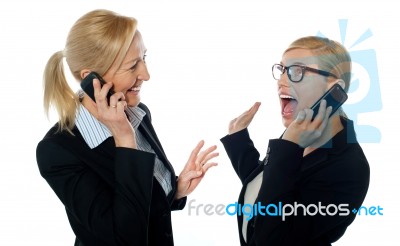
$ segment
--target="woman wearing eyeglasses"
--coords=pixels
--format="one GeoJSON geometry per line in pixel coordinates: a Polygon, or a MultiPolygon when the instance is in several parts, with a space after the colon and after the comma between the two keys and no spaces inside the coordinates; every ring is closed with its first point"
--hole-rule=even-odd
{"type": "Polygon", "coordinates": [[[238,223],[241,245],[330,245],[341,237],[357,215],[352,210],[360,207],[366,195],[369,184],[369,164],[356,138],[352,121],[347,118],[341,108],[331,116],[332,108],[325,105],[327,101],[323,100],[315,118],[312,120],[313,112],[310,108],[321,96],[335,84],[339,84],[348,92],[351,75],[351,62],[350,55],[342,45],[326,38],[311,36],[297,39],[284,51],[281,62],[272,66],[273,77],[277,80],[277,94],[280,101],[282,122],[286,129],[279,138],[270,140],[267,152],[263,161],[259,160],[260,155],[254,146],[247,129],[261,104],[257,102],[250,109],[231,121],[229,125],[229,134],[221,139],[234,168],[243,184],[238,203],[238,223]]]}

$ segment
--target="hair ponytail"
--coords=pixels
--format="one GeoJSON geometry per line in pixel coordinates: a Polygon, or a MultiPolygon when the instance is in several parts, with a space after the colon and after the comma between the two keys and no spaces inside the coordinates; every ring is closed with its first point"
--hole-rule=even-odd
{"type": "Polygon", "coordinates": [[[59,131],[66,130],[71,133],[72,128],[74,127],[75,121],[75,116],[77,107],[79,100],[78,98],[70,87],[67,81],[64,73],[63,58],[63,51],[58,51],[51,56],[45,67],[43,81],[44,79],[44,109],[47,116],[49,115],[49,111],[51,106],[55,108],[59,116],[59,131]]]}

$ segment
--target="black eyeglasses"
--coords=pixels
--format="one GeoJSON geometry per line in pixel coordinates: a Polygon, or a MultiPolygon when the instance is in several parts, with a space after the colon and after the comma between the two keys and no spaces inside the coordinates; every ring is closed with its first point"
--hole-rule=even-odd
{"type": "Polygon", "coordinates": [[[316,73],[327,77],[331,76],[337,79],[337,76],[331,73],[322,70],[316,69],[302,65],[298,65],[284,66],[281,64],[274,64],[272,67],[272,74],[275,80],[279,80],[283,74],[287,71],[288,78],[293,82],[300,82],[303,78],[306,70],[307,71],[308,71],[316,73]]]}

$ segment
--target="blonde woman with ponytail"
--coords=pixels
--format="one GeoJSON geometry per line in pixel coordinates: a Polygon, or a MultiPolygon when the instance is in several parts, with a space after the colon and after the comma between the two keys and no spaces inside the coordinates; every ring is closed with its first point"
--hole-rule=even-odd
{"type": "Polygon", "coordinates": [[[311,107],[322,95],[335,85],[339,85],[347,92],[349,88],[351,76],[351,58],[346,49],[339,43],[330,39],[313,36],[298,38],[284,51],[280,62],[272,66],[272,76],[276,81],[277,95],[280,102],[280,116],[285,130],[279,138],[269,140],[269,145],[264,159],[260,161],[260,156],[251,139],[247,128],[261,105],[258,101],[250,109],[230,122],[227,135],[221,139],[234,168],[243,184],[238,203],[242,209],[252,207],[252,210],[238,213],[238,226],[241,245],[308,246],[326,246],[340,239],[357,215],[352,210],[358,211],[368,191],[370,170],[368,162],[357,140],[352,121],[346,117],[342,108],[331,115],[332,107],[327,107],[327,102],[323,99],[314,119],[311,107]]]}
{"type": "Polygon", "coordinates": [[[59,120],[38,144],[36,153],[40,173],[64,205],[71,226],[76,236],[75,246],[132,245],[173,245],[171,211],[184,209],[187,197],[198,185],[209,168],[217,164],[210,161],[218,155],[215,145],[203,150],[204,142],[200,141],[191,153],[183,170],[177,178],[172,166],[168,160],[152,125],[150,111],[140,100],[140,91],[150,77],[145,61],[146,49],[141,35],[137,28],[137,22],[134,18],[123,16],[108,10],[93,10],[78,19],[69,32],[65,48],[53,54],[46,65],[44,73],[44,107],[47,114],[51,106],[55,108],[59,116],[59,120]],[[64,59],[76,81],[81,81],[91,72],[97,72],[106,82],[102,87],[97,79],[93,79],[95,101],[82,91],[75,92],[70,88],[65,76],[64,59]],[[108,102],[106,95],[111,89],[114,92],[108,102]]]}

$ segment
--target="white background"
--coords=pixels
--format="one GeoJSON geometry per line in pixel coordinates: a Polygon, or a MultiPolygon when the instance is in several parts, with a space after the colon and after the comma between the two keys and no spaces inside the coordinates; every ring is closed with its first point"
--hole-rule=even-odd
{"type": "MultiPolygon", "coordinates": [[[[397,9],[385,0],[364,3],[357,1],[257,1],[253,0],[151,1],[147,0],[115,1],[27,1],[14,0],[0,3],[0,91],[1,122],[0,207],[0,245],[73,245],[74,238],[61,203],[38,172],[35,156],[35,146],[57,119],[55,113],[47,121],[42,106],[42,73],[46,62],[53,53],[64,48],[67,33],[77,18],[89,11],[98,8],[106,8],[137,18],[148,52],[147,60],[152,79],[142,87],[142,101],[151,108],[155,128],[176,171],[180,172],[192,149],[200,139],[204,139],[207,145],[217,144],[220,152],[219,166],[210,170],[202,183],[188,199],[196,199],[195,204],[228,204],[236,201],[241,185],[219,141],[227,132],[228,122],[248,108],[257,100],[263,103],[250,128],[251,136],[260,152],[265,153],[269,138],[278,137],[282,131],[275,81],[271,77],[270,68],[273,63],[279,62],[283,51],[291,41],[301,36],[314,35],[319,31],[331,38],[340,41],[338,19],[349,19],[345,45],[350,45],[369,28],[374,35],[350,50],[374,49],[376,54],[383,108],[379,111],[359,115],[359,122],[377,127],[382,135],[380,143],[362,145],[371,167],[370,188],[364,205],[384,207],[384,216],[359,216],[336,245],[394,245],[399,229],[399,168],[397,139],[398,133],[398,86],[400,82],[398,61],[399,49],[399,17],[397,9]]],[[[201,210],[199,216],[189,215],[187,208],[173,214],[175,245],[239,245],[236,216],[206,216],[201,210]]],[[[78,85],[71,81],[74,88],[78,85]]]]}

